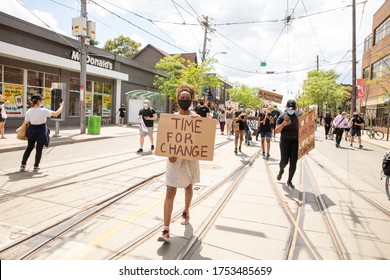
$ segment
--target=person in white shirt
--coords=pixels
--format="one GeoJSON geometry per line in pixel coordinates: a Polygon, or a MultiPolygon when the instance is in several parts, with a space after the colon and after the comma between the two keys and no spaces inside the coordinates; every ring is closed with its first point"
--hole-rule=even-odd
{"type": "Polygon", "coordinates": [[[336,117],[333,121],[333,125],[335,129],[336,135],[336,147],[339,148],[343,133],[345,128],[347,128],[348,123],[347,114],[346,112],[342,112],[341,114],[336,117]]]}
{"type": "Polygon", "coordinates": [[[48,109],[40,107],[43,103],[41,95],[37,94],[32,96],[31,100],[33,105],[34,106],[27,110],[24,123],[29,126],[27,131],[28,137],[28,145],[23,155],[20,170],[21,172],[25,171],[26,167],[27,161],[30,155],[36,144],[36,150],[34,167],[34,171],[38,171],[42,155],[43,146],[48,147],[50,142],[50,138],[49,136],[50,132],[46,124],[47,118],[53,116],[55,117],[61,114],[64,104],[62,100],[60,107],[57,111],[52,111],[48,109]]]}

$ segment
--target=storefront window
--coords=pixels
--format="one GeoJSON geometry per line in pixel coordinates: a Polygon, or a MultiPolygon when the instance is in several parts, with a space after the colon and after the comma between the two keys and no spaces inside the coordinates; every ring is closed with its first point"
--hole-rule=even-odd
{"type": "Polygon", "coordinates": [[[79,116],[80,108],[80,96],[79,92],[71,91],[70,90],[69,103],[69,116],[79,116]]]}
{"type": "Polygon", "coordinates": [[[27,84],[28,86],[39,87],[43,87],[44,85],[43,83],[44,75],[42,72],[30,71],[29,69],[28,74],[27,84]]]}
{"type": "Polygon", "coordinates": [[[53,74],[47,74],[46,72],[45,77],[45,86],[46,88],[50,88],[53,86],[50,84],[55,83],[59,83],[60,81],[59,75],[53,74]]]}
{"type": "Polygon", "coordinates": [[[111,94],[111,84],[106,84],[105,82],[104,87],[104,93],[107,94],[111,94]]]}
{"type": "Polygon", "coordinates": [[[10,67],[8,66],[4,66],[4,81],[5,83],[20,84],[22,85],[23,83],[23,70],[19,68],[10,67]]]}
{"type": "Polygon", "coordinates": [[[80,79],[78,78],[71,77],[70,79],[70,83],[69,90],[72,91],[79,91],[80,87],[80,79]]]}
{"type": "Polygon", "coordinates": [[[103,83],[99,82],[94,82],[94,93],[103,93],[103,83]]]}
{"type": "Polygon", "coordinates": [[[87,83],[86,90],[90,92],[92,92],[92,81],[87,81],[87,83]]]}

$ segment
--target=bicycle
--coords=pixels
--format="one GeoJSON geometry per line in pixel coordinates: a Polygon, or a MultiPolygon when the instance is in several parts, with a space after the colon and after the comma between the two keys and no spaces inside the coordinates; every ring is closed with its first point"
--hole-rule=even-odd
{"type": "Polygon", "coordinates": [[[384,133],[381,131],[377,130],[376,131],[374,127],[371,127],[371,129],[367,131],[367,136],[368,134],[369,138],[378,140],[382,140],[384,137],[384,133]]]}
{"type": "Polygon", "coordinates": [[[382,164],[382,179],[384,175],[385,177],[386,175],[385,186],[385,190],[388,198],[390,201],[390,150],[387,150],[385,153],[382,164]]]}

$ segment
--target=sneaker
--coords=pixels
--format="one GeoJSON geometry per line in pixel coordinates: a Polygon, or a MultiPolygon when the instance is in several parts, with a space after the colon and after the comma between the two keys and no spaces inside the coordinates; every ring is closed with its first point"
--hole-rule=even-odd
{"type": "Polygon", "coordinates": [[[353,143],[351,143],[350,145],[352,148],[353,144],[353,143]]]}
{"type": "Polygon", "coordinates": [[[181,219],[181,224],[184,225],[188,224],[189,222],[189,217],[190,219],[189,214],[188,210],[187,212],[185,212],[183,211],[181,219]]]}
{"type": "Polygon", "coordinates": [[[248,146],[250,146],[250,141],[248,141],[248,146]]]}
{"type": "Polygon", "coordinates": [[[154,149],[154,145],[151,145],[151,151],[155,150],[154,149]]]}
{"type": "Polygon", "coordinates": [[[235,148],[234,153],[237,154],[237,148],[235,148]]]}
{"type": "Polygon", "coordinates": [[[364,147],[361,145],[359,145],[359,149],[362,149],[364,147]]]}
{"type": "Polygon", "coordinates": [[[20,168],[21,169],[18,171],[23,172],[26,170],[26,165],[21,165],[20,168]]]}
{"type": "Polygon", "coordinates": [[[267,160],[268,160],[270,156],[269,152],[268,154],[267,152],[266,159],[267,160]]]}
{"type": "Polygon", "coordinates": [[[327,139],[328,139],[327,135],[326,138],[327,139]]]}
{"type": "Polygon", "coordinates": [[[162,234],[158,239],[158,241],[161,242],[169,243],[170,241],[170,239],[169,228],[164,228],[163,232],[162,230],[162,234]]]}
{"type": "Polygon", "coordinates": [[[241,150],[241,145],[239,148],[239,152],[243,152],[241,150]]]}
{"type": "Polygon", "coordinates": [[[262,154],[263,157],[265,157],[265,151],[263,151],[262,154]]]}
{"type": "Polygon", "coordinates": [[[336,144],[336,146],[338,149],[340,145],[338,144],[336,144]]]}
{"type": "Polygon", "coordinates": [[[288,180],[287,185],[287,186],[291,188],[291,189],[295,189],[295,187],[290,180],[289,182],[288,180]]]}
{"type": "Polygon", "coordinates": [[[34,172],[38,172],[39,171],[39,167],[35,166],[34,166],[33,170],[34,172]]]}
{"type": "Polygon", "coordinates": [[[277,179],[278,181],[281,180],[282,176],[284,172],[284,170],[279,170],[279,172],[277,176],[277,179]]]}
{"type": "Polygon", "coordinates": [[[135,153],[142,153],[143,151],[143,149],[141,148],[135,153]]]}

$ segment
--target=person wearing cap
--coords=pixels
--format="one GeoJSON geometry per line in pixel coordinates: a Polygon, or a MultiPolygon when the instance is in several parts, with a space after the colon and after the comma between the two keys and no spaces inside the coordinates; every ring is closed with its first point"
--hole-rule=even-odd
{"type": "Polygon", "coordinates": [[[21,172],[25,171],[27,162],[30,155],[36,144],[36,150],[34,167],[34,171],[38,171],[42,155],[43,146],[48,147],[50,142],[49,136],[50,132],[46,124],[48,117],[55,117],[61,114],[64,104],[62,100],[58,110],[54,111],[41,107],[43,103],[42,96],[38,94],[34,94],[31,99],[33,107],[27,110],[24,123],[27,125],[29,125],[27,130],[28,140],[28,144],[23,156],[20,169],[21,172]]]}
{"type": "Polygon", "coordinates": [[[289,162],[289,173],[287,181],[287,186],[293,189],[295,187],[292,182],[293,177],[295,173],[297,164],[298,156],[298,119],[299,115],[296,111],[297,107],[295,100],[288,100],[286,106],[286,112],[280,115],[276,123],[275,133],[281,133],[280,143],[280,147],[281,157],[279,165],[279,172],[277,176],[277,181],[281,180],[284,170],[289,162]]]}
{"type": "Polygon", "coordinates": [[[348,127],[347,113],[346,112],[342,112],[341,114],[336,117],[333,121],[333,126],[335,127],[336,141],[336,147],[339,148],[340,146],[340,144],[344,130],[344,129],[348,127]]]}

